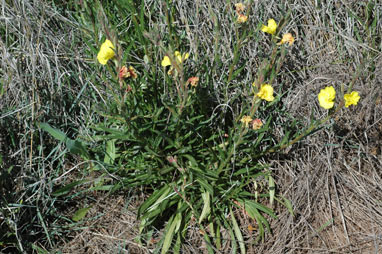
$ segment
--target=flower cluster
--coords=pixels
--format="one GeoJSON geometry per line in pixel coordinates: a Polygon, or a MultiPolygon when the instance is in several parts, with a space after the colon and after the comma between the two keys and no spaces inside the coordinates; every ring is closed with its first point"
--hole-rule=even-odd
{"type": "Polygon", "coordinates": [[[261,119],[252,119],[250,116],[246,115],[242,117],[240,121],[243,123],[246,128],[248,128],[250,124],[251,125],[253,130],[259,130],[263,125],[263,121],[262,123],[261,119]]]}
{"type": "MultiPolygon", "coordinates": [[[[273,19],[269,19],[268,22],[267,27],[266,25],[262,25],[261,31],[268,33],[272,35],[275,35],[278,26],[275,20],[273,19]]],[[[288,43],[290,47],[293,44],[295,39],[294,38],[291,33],[287,33],[285,34],[284,34],[281,40],[277,45],[280,45],[288,43]]]]}
{"type": "Polygon", "coordinates": [[[131,66],[130,65],[128,69],[126,66],[122,66],[119,72],[119,76],[120,80],[124,80],[123,79],[131,77],[131,78],[136,79],[137,77],[137,75],[135,69],[131,66]]]}
{"type": "MultiPolygon", "coordinates": [[[[322,89],[321,89],[319,94],[318,95],[318,99],[320,106],[324,108],[325,109],[329,109],[333,108],[334,105],[336,92],[333,86],[329,86],[322,89]]],[[[351,105],[357,105],[360,98],[359,94],[355,91],[354,91],[349,94],[344,94],[345,107],[349,107],[351,105]]]]}
{"type": "MultiPolygon", "coordinates": [[[[109,60],[115,57],[115,47],[111,41],[107,39],[106,39],[104,43],[101,46],[99,51],[97,55],[97,59],[100,64],[105,65],[106,65],[109,60]]],[[[126,67],[127,66],[122,66],[119,71],[119,78],[121,82],[123,79],[131,77],[131,78],[135,79],[137,78],[137,74],[135,70],[132,66],[126,67]]]]}

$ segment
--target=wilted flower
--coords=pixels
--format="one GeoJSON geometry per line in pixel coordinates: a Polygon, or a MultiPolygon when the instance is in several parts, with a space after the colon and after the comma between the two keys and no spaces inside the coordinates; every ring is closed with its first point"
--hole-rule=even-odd
{"type": "Polygon", "coordinates": [[[257,130],[261,128],[263,125],[262,121],[260,120],[262,119],[257,119],[259,118],[255,119],[251,122],[253,130],[257,130]]]}
{"type": "Polygon", "coordinates": [[[333,86],[329,86],[324,89],[321,89],[319,95],[318,93],[318,98],[320,106],[326,109],[329,109],[333,107],[334,106],[335,94],[336,94],[335,90],[333,86]]]}
{"type": "Polygon", "coordinates": [[[132,77],[130,78],[136,79],[137,77],[137,75],[135,69],[131,66],[130,65],[128,69],[126,66],[124,66],[122,67],[121,68],[119,72],[119,78],[122,79],[132,77]]]}
{"type": "Polygon", "coordinates": [[[248,20],[248,16],[244,15],[244,13],[243,13],[246,7],[245,6],[243,3],[238,3],[236,4],[235,5],[235,9],[238,16],[237,21],[237,23],[244,23],[248,20]]]}
{"type": "Polygon", "coordinates": [[[176,157],[170,156],[168,156],[167,159],[169,163],[176,163],[177,161],[176,157]]]}
{"type": "Polygon", "coordinates": [[[199,79],[198,77],[191,77],[187,80],[187,84],[191,84],[191,86],[196,87],[198,83],[199,79]]]}
{"type": "Polygon", "coordinates": [[[132,91],[132,87],[129,85],[128,85],[125,91],[127,93],[131,92],[132,91]]]}
{"type": "Polygon", "coordinates": [[[240,23],[245,23],[247,20],[248,18],[249,17],[243,14],[239,14],[238,19],[237,17],[237,22],[240,23]]]}
{"type": "Polygon", "coordinates": [[[291,33],[286,33],[285,35],[284,33],[282,40],[278,43],[277,44],[277,45],[286,44],[284,43],[289,43],[289,47],[290,46],[294,43],[294,39],[295,40],[291,33]]]}
{"type": "Polygon", "coordinates": [[[97,56],[97,58],[100,64],[105,65],[106,65],[108,60],[109,60],[115,56],[115,52],[114,50],[115,48],[111,41],[107,39],[101,46],[97,56]]]}
{"type": "Polygon", "coordinates": [[[261,29],[261,31],[274,35],[276,31],[277,27],[277,24],[275,20],[274,19],[270,19],[268,20],[268,24],[267,26],[263,25],[261,29]]]}
{"type": "Polygon", "coordinates": [[[260,90],[256,95],[260,98],[270,102],[274,100],[274,98],[273,94],[274,90],[272,86],[268,84],[262,84],[260,88],[260,90]]]}
{"type": "Polygon", "coordinates": [[[345,94],[344,97],[345,103],[345,107],[349,107],[351,105],[357,105],[358,101],[360,100],[360,96],[359,96],[358,92],[354,91],[349,94],[345,94]]]}
{"type": "Polygon", "coordinates": [[[245,127],[248,127],[249,124],[252,120],[253,119],[249,116],[245,115],[245,117],[244,115],[240,121],[244,124],[245,124],[245,127]]]}
{"type": "Polygon", "coordinates": [[[235,3],[235,8],[237,13],[239,14],[243,14],[242,13],[245,9],[246,8],[244,4],[242,3],[237,3],[236,5],[235,3]]]}

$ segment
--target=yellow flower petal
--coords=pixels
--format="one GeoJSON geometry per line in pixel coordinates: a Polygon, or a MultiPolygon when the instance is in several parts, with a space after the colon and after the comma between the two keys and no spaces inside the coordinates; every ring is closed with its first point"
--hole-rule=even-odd
{"type": "Polygon", "coordinates": [[[359,100],[360,100],[360,96],[359,96],[358,92],[354,91],[349,94],[345,94],[344,97],[345,103],[345,107],[349,107],[351,105],[357,105],[359,100]]]}
{"type": "Polygon", "coordinates": [[[183,60],[185,60],[189,58],[189,53],[184,53],[183,56],[183,60]]]}
{"type": "Polygon", "coordinates": [[[334,106],[335,94],[336,94],[335,90],[333,86],[329,86],[324,89],[321,89],[319,95],[318,93],[318,98],[320,106],[326,109],[329,109],[333,107],[334,106]]]}
{"type": "Polygon", "coordinates": [[[179,51],[175,51],[174,56],[175,54],[176,59],[179,64],[181,63],[189,57],[189,53],[183,53],[183,56],[179,51]]]}
{"type": "Polygon", "coordinates": [[[164,56],[163,61],[162,59],[161,65],[164,67],[171,65],[171,62],[169,57],[168,56],[164,56]]]}
{"type": "Polygon", "coordinates": [[[268,24],[267,26],[263,25],[261,29],[264,32],[274,35],[276,31],[277,27],[277,24],[275,20],[274,19],[270,19],[268,20],[268,24]]]}
{"type": "Polygon", "coordinates": [[[273,94],[274,90],[272,86],[268,84],[262,84],[260,88],[260,90],[256,95],[260,98],[270,102],[274,100],[274,98],[273,94]]]}
{"type": "Polygon", "coordinates": [[[97,59],[101,65],[106,65],[108,60],[109,60],[115,56],[114,48],[115,50],[115,48],[111,41],[107,39],[101,46],[97,56],[97,59]]]}

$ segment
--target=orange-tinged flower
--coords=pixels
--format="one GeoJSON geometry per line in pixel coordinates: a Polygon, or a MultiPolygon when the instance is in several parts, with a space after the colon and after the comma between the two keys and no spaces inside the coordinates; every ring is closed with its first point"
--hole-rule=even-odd
{"type": "Polygon", "coordinates": [[[135,69],[131,66],[130,65],[128,69],[126,66],[124,66],[122,67],[121,68],[119,72],[119,78],[122,79],[132,77],[130,78],[136,79],[137,77],[137,75],[135,69]]]}
{"type": "Polygon", "coordinates": [[[239,14],[238,19],[237,17],[237,22],[240,23],[245,23],[247,20],[248,18],[249,17],[243,14],[239,14]]]}
{"type": "Polygon", "coordinates": [[[262,121],[260,120],[262,119],[257,119],[259,118],[255,119],[251,122],[252,126],[253,131],[254,130],[257,130],[261,128],[263,125],[262,121]]]}
{"type": "Polygon", "coordinates": [[[321,89],[319,95],[318,93],[318,98],[320,106],[326,109],[329,109],[333,107],[334,106],[335,94],[336,94],[335,90],[333,86],[329,86],[324,89],[321,89]]]}
{"type": "Polygon", "coordinates": [[[249,124],[252,120],[253,119],[249,116],[245,115],[245,117],[244,115],[240,121],[244,124],[245,124],[245,127],[248,127],[249,124]]]}
{"type": "Polygon", "coordinates": [[[275,20],[274,19],[270,19],[268,20],[268,24],[267,26],[263,25],[261,29],[261,31],[274,35],[276,31],[277,27],[277,24],[275,20]]]}
{"type": "Polygon", "coordinates": [[[109,60],[115,56],[115,52],[114,50],[115,48],[111,41],[107,39],[101,46],[97,56],[97,58],[100,64],[105,65],[106,65],[108,60],[109,60]]]}
{"type": "Polygon", "coordinates": [[[196,87],[198,83],[199,79],[198,77],[191,77],[187,80],[187,84],[191,84],[191,86],[196,87]]]}
{"type": "Polygon", "coordinates": [[[119,78],[122,79],[126,77],[128,70],[126,66],[122,66],[120,70],[119,71],[119,78]]]}
{"type": "Polygon", "coordinates": [[[250,224],[248,226],[248,231],[251,232],[255,230],[256,230],[256,228],[250,224]]]}
{"type": "Polygon", "coordinates": [[[360,100],[360,96],[359,96],[358,92],[354,91],[349,94],[345,94],[344,97],[345,103],[345,107],[349,107],[351,105],[357,105],[359,100],[360,100]]]}
{"type": "Polygon", "coordinates": [[[276,44],[279,45],[283,44],[288,43],[290,47],[293,44],[295,39],[294,38],[291,33],[286,33],[285,35],[284,33],[282,40],[278,43],[276,44]]]}
{"type": "Polygon", "coordinates": [[[262,99],[270,102],[274,100],[274,98],[273,94],[274,90],[272,86],[268,84],[262,84],[260,88],[260,91],[255,95],[262,99]]]}

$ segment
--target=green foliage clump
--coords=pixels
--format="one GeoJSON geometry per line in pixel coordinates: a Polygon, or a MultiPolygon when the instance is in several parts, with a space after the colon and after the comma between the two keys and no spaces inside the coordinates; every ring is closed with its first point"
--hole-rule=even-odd
{"type": "MultiPolygon", "coordinates": [[[[275,153],[293,144],[315,131],[336,112],[342,107],[343,102],[323,120],[312,120],[306,129],[301,122],[289,117],[282,104],[283,91],[281,86],[275,97],[273,87],[290,49],[285,44],[293,44],[293,36],[289,34],[281,39],[281,32],[290,18],[287,12],[275,28],[275,21],[268,22],[272,27],[258,25],[257,29],[250,29],[247,18],[250,11],[241,7],[227,14],[232,15],[233,31],[233,56],[230,62],[224,62],[216,52],[212,58],[197,49],[191,50],[184,34],[177,21],[179,16],[171,1],[163,1],[164,17],[157,16],[149,11],[159,7],[154,4],[148,7],[142,2],[126,0],[103,6],[99,3],[91,6],[88,1],[82,1],[81,19],[89,39],[90,56],[96,56],[101,65],[97,63],[94,67],[99,72],[92,77],[99,102],[95,108],[104,121],[91,126],[94,132],[92,149],[86,148],[83,142],[70,140],[71,149],[88,161],[91,169],[104,169],[119,176],[119,181],[113,183],[109,189],[115,190],[141,186],[148,196],[138,210],[140,225],[140,241],[151,241],[156,227],[164,227],[164,233],[158,245],[158,250],[165,254],[172,247],[178,254],[191,226],[198,227],[211,254],[222,246],[224,230],[230,235],[231,247],[245,253],[246,247],[238,217],[242,215],[248,216],[257,229],[256,241],[263,240],[266,231],[271,232],[269,218],[278,218],[272,208],[274,201],[281,203],[293,213],[290,202],[275,193],[275,183],[264,161],[270,154],[275,153]],[[247,60],[242,58],[241,52],[249,41],[259,42],[260,38],[268,39],[272,49],[268,55],[255,56],[261,59],[259,67],[250,84],[242,81],[247,60]],[[155,23],[155,19],[165,18],[166,29],[161,29],[155,23]],[[218,89],[212,84],[219,77],[221,85],[218,89]],[[280,138],[276,133],[276,129],[284,135],[280,138]]],[[[45,129],[53,133],[51,127],[45,125],[45,129]]]]}

